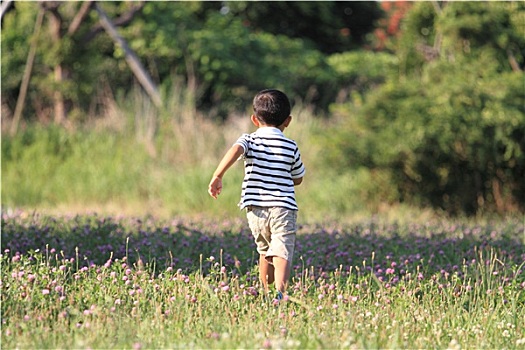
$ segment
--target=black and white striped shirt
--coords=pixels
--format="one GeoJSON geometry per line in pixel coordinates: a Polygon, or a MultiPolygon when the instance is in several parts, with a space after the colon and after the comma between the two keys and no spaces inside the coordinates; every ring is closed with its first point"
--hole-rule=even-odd
{"type": "Polygon", "coordinates": [[[285,137],[282,131],[274,127],[260,127],[257,131],[251,134],[244,134],[235,142],[243,147],[244,153],[242,157],[245,163],[245,174],[242,187],[241,200],[239,204],[241,210],[249,205],[264,207],[283,207],[293,210],[298,210],[295,195],[293,179],[303,177],[305,173],[305,168],[302,162],[299,150],[295,142],[285,137]]]}

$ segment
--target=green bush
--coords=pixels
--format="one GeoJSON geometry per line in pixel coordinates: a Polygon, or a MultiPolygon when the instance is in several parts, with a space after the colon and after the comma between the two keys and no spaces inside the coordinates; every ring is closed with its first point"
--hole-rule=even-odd
{"type": "Polygon", "coordinates": [[[391,174],[392,184],[400,194],[399,200],[419,205],[429,205],[456,214],[473,214],[480,211],[501,211],[513,210],[524,207],[525,189],[523,178],[525,171],[525,112],[522,102],[525,97],[522,87],[523,73],[492,74],[485,71],[486,76],[479,77],[480,67],[463,67],[447,64],[439,64],[427,71],[428,76],[422,81],[411,80],[406,82],[388,83],[371,95],[357,115],[351,116],[334,131],[335,136],[331,141],[331,162],[344,168],[364,166],[391,174]]]}
{"type": "MultiPolygon", "coordinates": [[[[525,130],[524,52],[515,49],[524,45],[517,13],[524,14],[524,7],[513,3],[486,3],[478,4],[452,3],[441,5],[418,2],[408,14],[404,22],[404,30],[396,45],[396,63],[382,86],[345,104],[333,104],[332,111],[340,118],[326,142],[327,158],[333,166],[343,169],[364,167],[387,175],[383,178],[391,180],[384,185],[392,188],[399,201],[420,206],[430,206],[450,213],[471,215],[475,213],[521,211],[525,208],[525,130]]],[[[364,71],[370,74],[375,70],[361,69],[360,60],[356,60],[348,71],[364,71]]]]}

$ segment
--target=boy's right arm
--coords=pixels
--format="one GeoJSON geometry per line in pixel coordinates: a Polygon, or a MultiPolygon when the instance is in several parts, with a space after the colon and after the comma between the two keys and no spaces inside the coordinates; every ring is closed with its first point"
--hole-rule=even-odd
{"type": "Polygon", "coordinates": [[[244,148],[238,144],[234,144],[228,151],[224,156],[214,173],[209,185],[208,192],[212,197],[216,199],[221,192],[222,188],[222,178],[226,172],[237,160],[244,152],[244,148]]]}

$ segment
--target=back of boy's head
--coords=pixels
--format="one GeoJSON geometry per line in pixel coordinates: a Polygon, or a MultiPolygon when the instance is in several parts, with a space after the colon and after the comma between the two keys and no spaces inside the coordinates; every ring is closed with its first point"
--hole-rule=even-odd
{"type": "Polygon", "coordinates": [[[255,115],[263,124],[271,126],[279,126],[290,116],[291,106],[288,97],[281,91],[274,89],[267,89],[259,92],[254,98],[253,103],[253,107],[255,115]]]}

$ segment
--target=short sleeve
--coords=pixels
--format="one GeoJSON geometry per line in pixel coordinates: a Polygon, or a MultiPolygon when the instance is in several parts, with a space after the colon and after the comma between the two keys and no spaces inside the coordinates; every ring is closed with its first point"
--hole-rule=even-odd
{"type": "Polygon", "coordinates": [[[242,134],[234,144],[234,145],[237,144],[241,146],[244,150],[243,154],[241,157],[245,156],[249,149],[249,145],[250,135],[248,134],[242,134]]]}
{"type": "Polygon", "coordinates": [[[292,167],[291,174],[294,179],[303,177],[305,174],[305,168],[301,158],[300,152],[297,148],[294,155],[294,163],[292,167]]]}

